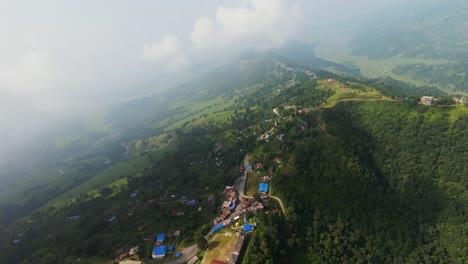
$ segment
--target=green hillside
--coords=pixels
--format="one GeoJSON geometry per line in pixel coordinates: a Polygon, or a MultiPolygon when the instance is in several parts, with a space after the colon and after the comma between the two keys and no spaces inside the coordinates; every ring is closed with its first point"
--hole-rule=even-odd
{"type": "Polygon", "coordinates": [[[312,262],[354,263],[358,262],[389,263],[399,262],[408,263],[464,263],[468,257],[466,253],[467,237],[466,213],[468,209],[467,182],[465,175],[467,170],[467,107],[441,107],[431,108],[400,103],[380,101],[376,102],[341,102],[334,107],[315,112],[303,117],[309,124],[305,130],[294,138],[295,144],[289,145],[290,152],[283,158],[288,161],[274,180],[274,189],[287,201],[290,235],[287,243],[290,248],[301,248],[312,262]]]}
{"type": "Polygon", "coordinates": [[[264,209],[248,215],[258,225],[246,248],[243,263],[351,263],[438,262],[463,263],[466,258],[467,208],[466,179],[468,107],[452,104],[447,97],[432,106],[417,105],[417,97],[430,93],[437,96],[447,96],[436,88],[418,87],[388,78],[371,80],[337,76],[332,73],[290,63],[282,57],[274,54],[258,54],[242,58],[207,75],[165,93],[128,102],[118,106],[106,115],[99,130],[86,131],[75,137],[66,137],[52,150],[50,163],[31,174],[43,177],[43,182],[25,177],[19,193],[12,192],[4,194],[1,214],[11,214],[11,222],[3,222],[0,247],[0,263],[77,263],[106,263],[119,256],[119,249],[139,246],[139,257],[148,262],[155,234],[168,233],[167,242],[179,249],[193,245],[213,227],[213,219],[219,215],[226,185],[234,185],[240,175],[239,169],[247,155],[251,163],[263,162],[266,167],[248,175],[246,190],[260,201],[260,195],[249,184],[255,183],[272,168],[272,179],[269,192],[277,197],[263,201],[264,209]],[[196,201],[196,206],[187,205],[188,198],[196,201]],[[171,236],[175,230],[181,231],[182,236],[171,236]],[[215,200],[207,201],[212,194],[215,200]]]}

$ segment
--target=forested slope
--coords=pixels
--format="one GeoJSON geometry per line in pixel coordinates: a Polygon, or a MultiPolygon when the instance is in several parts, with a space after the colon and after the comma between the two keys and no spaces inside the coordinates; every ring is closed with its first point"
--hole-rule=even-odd
{"type": "Polygon", "coordinates": [[[397,262],[408,263],[463,263],[467,261],[468,231],[467,217],[468,203],[467,180],[468,164],[468,119],[464,108],[461,114],[454,108],[412,106],[405,103],[389,102],[343,102],[330,109],[324,109],[306,117],[309,125],[302,136],[298,136],[290,154],[288,162],[274,181],[274,188],[285,198],[289,212],[287,216],[290,233],[288,245],[291,249],[301,248],[313,262],[340,263],[353,263],[360,262],[383,263],[397,262]],[[327,134],[323,130],[322,120],[326,124],[327,134]]]}

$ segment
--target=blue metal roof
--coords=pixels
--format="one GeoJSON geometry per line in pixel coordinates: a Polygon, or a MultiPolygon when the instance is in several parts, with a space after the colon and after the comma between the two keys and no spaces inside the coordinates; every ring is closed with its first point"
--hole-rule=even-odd
{"type": "Polygon", "coordinates": [[[215,232],[223,228],[225,226],[221,223],[220,223],[214,227],[212,231],[213,232],[215,232]]]}
{"type": "Polygon", "coordinates": [[[260,183],[259,188],[259,192],[262,192],[267,193],[268,191],[269,185],[266,183],[260,183]]]}
{"type": "Polygon", "coordinates": [[[244,232],[254,231],[252,230],[254,230],[254,226],[251,224],[245,224],[243,228],[244,232]]]}
{"type": "Polygon", "coordinates": [[[165,238],[165,234],[158,234],[156,238],[157,241],[163,241],[165,238]]]}
{"type": "Polygon", "coordinates": [[[176,257],[180,257],[182,254],[183,253],[177,252],[176,252],[174,256],[176,257]]]}
{"type": "Polygon", "coordinates": [[[166,248],[168,247],[164,246],[157,246],[159,247],[154,247],[152,251],[154,253],[157,255],[165,255],[166,251],[166,248]]]}

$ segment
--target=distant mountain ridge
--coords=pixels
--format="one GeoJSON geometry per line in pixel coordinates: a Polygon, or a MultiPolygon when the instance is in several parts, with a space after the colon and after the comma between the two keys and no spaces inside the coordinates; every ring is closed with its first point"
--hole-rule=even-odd
{"type": "Polygon", "coordinates": [[[420,8],[415,11],[412,7],[399,10],[390,10],[385,14],[381,14],[377,17],[369,21],[361,27],[351,41],[350,46],[353,55],[360,56],[365,56],[371,58],[378,58],[395,56],[433,58],[442,59],[462,60],[468,58],[468,1],[452,0],[450,1],[444,1],[428,2],[425,8],[420,8]]]}

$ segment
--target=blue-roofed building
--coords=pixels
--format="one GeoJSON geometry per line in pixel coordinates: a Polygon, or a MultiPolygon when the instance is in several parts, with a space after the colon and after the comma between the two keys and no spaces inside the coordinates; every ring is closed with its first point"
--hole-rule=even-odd
{"type": "Polygon", "coordinates": [[[243,231],[246,232],[250,232],[254,231],[255,227],[253,224],[245,224],[243,227],[243,231]]]}
{"type": "Polygon", "coordinates": [[[233,210],[234,210],[236,206],[236,202],[234,200],[230,206],[230,209],[233,210]]]}
{"type": "Polygon", "coordinates": [[[267,122],[271,122],[271,119],[267,118],[266,117],[264,121],[267,122]]]}
{"type": "Polygon", "coordinates": [[[259,192],[262,193],[268,193],[268,191],[269,185],[266,183],[260,183],[259,188],[259,192]]]}
{"type": "Polygon", "coordinates": [[[214,233],[218,231],[224,227],[225,226],[221,223],[219,223],[219,224],[215,226],[212,230],[213,234],[214,233]]]}
{"type": "Polygon", "coordinates": [[[165,238],[165,234],[159,234],[156,236],[156,240],[158,243],[162,243],[163,242],[165,238]]]}
{"type": "Polygon", "coordinates": [[[113,216],[107,221],[110,222],[114,221],[117,217],[115,216],[113,216]]]}
{"type": "Polygon", "coordinates": [[[177,258],[178,258],[182,256],[182,253],[181,252],[177,252],[173,255],[177,258]]]}
{"type": "Polygon", "coordinates": [[[252,169],[253,167],[253,165],[251,164],[247,164],[246,168],[248,169],[252,169]]]}
{"type": "Polygon", "coordinates": [[[157,246],[159,247],[154,247],[152,251],[152,258],[155,259],[160,258],[164,258],[166,254],[167,248],[166,246],[157,246]]]}
{"type": "Polygon", "coordinates": [[[187,204],[190,205],[195,205],[196,204],[196,200],[193,199],[193,200],[188,201],[187,204]]]}
{"type": "Polygon", "coordinates": [[[182,200],[186,200],[187,199],[186,196],[181,196],[180,200],[181,199],[182,200]]]}
{"type": "Polygon", "coordinates": [[[174,246],[170,245],[168,246],[167,247],[167,253],[172,253],[174,249],[174,246]]]}

